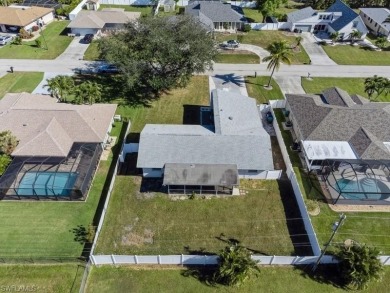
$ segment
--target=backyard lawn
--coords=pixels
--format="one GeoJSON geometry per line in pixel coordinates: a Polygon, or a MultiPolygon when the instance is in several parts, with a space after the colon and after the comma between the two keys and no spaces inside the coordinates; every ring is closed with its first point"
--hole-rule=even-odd
{"type": "Polygon", "coordinates": [[[78,293],[84,271],[84,267],[77,264],[36,265],[29,264],[31,265],[0,265],[0,288],[2,292],[31,292],[54,293],[78,293]]]}
{"type": "MultiPolygon", "coordinates": [[[[107,161],[101,161],[99,167],[95,176],[86,202],[27,201],[0,201],[0,235],[2,235],[0,242],[0,256],[7,258],[18,258],[31,257],[35,258],[56,257],[79,257],[82,253],[84,242],[81,238],[85,230],[92,223],[101,194],[103,190],[112,159],[112,153],[107,161]]],[[[122,128],[122,123],[117,123],[112,132],[112,136],[118,136],[122,128]]]]}
{"type": "MultiPolygon", "coordinates": [[[[216,34],[216,38],[218,43],[232,39],[238,39],[239,42],[243,44],[250,44],[262,47],[262,48],[266,49],[269,44],[276,41],[286,40],[293,48],[296,44],[296,37],[292,33],[280,31],[257,31],[253,30],[249,32],[241,34],[230,34],[220,33],[216,34]]],[[[299,52],[294,52],[291,58],[292,64],[309,64],[309,57],[301,45],[299,52]]]]}
{"type": "MultiPolygon", "coordinates": [[[[365,78],[343,78],[321,77],[315,77],[311,80],[307,80],[307,78],[302,77],[302,86],[307,93],[312,94],[319,94],[325,89],[332,87],[338,87],[346,91],[350,94],[358,94],[366,98],[368,98],[367,94],[364,91],[364,84],[365,78]]],[[[386,96],[383,94],[378,97],[377,98],[374,94],[373,101],[390,102],[390,95],[386,96]]]]}
{"type": "Polygon", "coordinates": [[[269,76],[261,76],[255,77],[251,76],[247,76],[245,79],[247,89],[249,96],[255,98],[258,103],[266,103],[271,100],[283,99],[283,95],[280,89],[278,84],[276,83],[274,79],[271,80],[272,90],[268,90],[264,88],[264,85],[267,85],[269,80],[269,76]]]}
{"type": "MultiPolygon", "coordinates": [[[[291,1],[291,0],[286,3],[288,4],[281,4],[279,8],[276,8],[275,13],[276,14],[284,15],[297,10],[303,7],[304,3],[303,2],[299,2],[291,1]]],[[[258,23],[263,22],[263,18],[262,13],[257,10],[259,9],[253,8],[243,8],[243,9],[245,16],[248,20],[250,22],[258,23]]],[[[232,4],[235,5],[235,1],[232,1],[232,4]]]]}
{"type": "Polygon", "coordinates": [[[260,57],[256,54],[246,51],[226,52],[224,51],[219,54],[216,57],[214,61],[217,63],[239,64],[259,64],[260,62],[260,57]]]}
{"type": "Polygon", "coordinates": [[[118,5],[102,4],[99,6],[99,10],[101,10],[104,8],[118,8],[125,9],[125,11],[134,12],[141,12],[141,16],[148,16],[152,14],[152,6],[142,6],[118,5]]]}
{"type": "Polygon", "coordinates": [[[43,72],[15,72],[7,74],[0,79],[0,99],[7,93],[31,92],[36,88],[43,78],[43,72]]]}
{"type": "MultiPolygon", "coordinates": [[[[389,236],[390,234],[390,218],[388,213],[370,212],[348,212],[346,220],[336,235],[329,251],[333,251],[336,245],[343,245],[344,241],[348,239],[352,239],[360,243],[365,243],[371,246],[376,246],[385,256],[390,254],[389,236]]],[[[284,131],[280,124],[284,119],[281,110],[276,110],[276,116],[292,163],[302,190],[305,199],[316,200],[320,207],[321,211],[318,216],[310,216],[321,247],[323,247],[328,240],[332,232],[332,224],[339,220],[339,213],[332,211],[325,201],[317,179],[313,176],[309,177],[303,169],[297,153],[292,151],[289,147],[293,142],[291,135],[289,131],[284,131]]]]}
{"type": "Polygon", "coordinates": [[[42,31],[48,47],[47,51],[45,48],[45,42],[41,36],[37,39],[41,40],[43,48],[37,48],[35,45],[35,41],[23,41],[21,45],[7,45],[0,49],[0,58],[19,59],[54,59],[60,55],[68,46],[72,40],[72,38],[67,36],[64,31],[69,23],[69,21],[53,21],[52,23],[48,24],[46,28],[42,31]]]}
{"type": "MultiPolygon", "coordinates": [[[[316,281],[305,275],[301,268],[287,267],[261,267],[258,278],[251,278],[239,287],[213,286],[208,285],[192,277],[183,276],[186,270],[176,268],[155,270],[151,269],[141,269],[133,267],[123,267],[104,266],[100,267],[94,267],[91,272],[86,292],[138,292],[182,292],[191,293],[206,292],[248,293],[263,292],[284,293],[295,292],[310,293],[315,292],[319,293],[326,292],[346,292],[346,290],[337,287],[332,284],[333,279],[337,280],[334,272],[327,274],[332,274],[333,278],[320,281],[316,281]]],[[[389,292],[390,288],[390,268],[386,268],[382,282],[374,282],[370,283],[368,289],[363,291],[368,293],[389,292]]]]}
{"type": "Polygon", "coordinates": [[[322,46],[323,48],[330,58],[334,60],[337,64],[344,65],[390,65],[390,51],[389,46],[386,50],[380,51],[374,51],[358,46],[342,45],[332,46],[326,45],[328,46],[322,46]]]}

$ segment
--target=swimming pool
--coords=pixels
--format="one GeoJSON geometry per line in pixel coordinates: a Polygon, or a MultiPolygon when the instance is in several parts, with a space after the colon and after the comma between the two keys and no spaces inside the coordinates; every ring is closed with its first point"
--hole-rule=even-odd
{"type": "Polygon", "coordinates": [[[389,187],[382,182],[376,179],[370,178],[364,178],[358,181],[356,180],[351,180],[343,178],[337,181],[336,189],[341,193],[343,197],[347,199],[366,200],[379,200],[384,198],[389,196],[382,193],[389,193],[390,191],[389,187]]]}
{"type": "Polygon", "coordinates": [[[74,185],[78,176],[77,173],[71,172],[26,172],[20,182],[17,192],[19,195],[26,196],[69,196],[70,192],[74,185]]]}

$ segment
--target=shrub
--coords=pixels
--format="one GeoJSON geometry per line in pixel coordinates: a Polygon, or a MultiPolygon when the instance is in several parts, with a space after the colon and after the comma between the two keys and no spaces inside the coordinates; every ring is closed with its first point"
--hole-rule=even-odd
{"type": "Polygon", "coordinates": [[[179,7],[179,9],[178,13],[181,15],[185,13],[185,7],[179,7]]]}
{"type": "Polygon", "coordinates": [[[12,44],[19,45],[23,44],[22,43],[22,38],[19,36],[15,36],[17,37],[13,40],[12,44]]]}
{"type": "Polygon", "coordinates": [[[36,39],[35,42],[35,46],[38,48],[42,48],[42,43],[40,39],[36,39]]]}
{"type": "Polygon", "coordinates": [[[32,37],[32,34],[27,31],[26,30],[22,28],[21,30],[20,28],[19,35],[22,39],[28,39],[32,37]]]}
{"type": "Polygon", "coordinates": [[[245,32],[249,32],[251,29],[251,25],[249,24],[245,24],[243,28],[244,33],[245,32]]]}
{"type": "Polygon", "coordinates": [[[12,160],[10,156],[5,154],[1,155],[0,156],[0,176],[4,173],[6,169],[11,162],[12,160]]]}

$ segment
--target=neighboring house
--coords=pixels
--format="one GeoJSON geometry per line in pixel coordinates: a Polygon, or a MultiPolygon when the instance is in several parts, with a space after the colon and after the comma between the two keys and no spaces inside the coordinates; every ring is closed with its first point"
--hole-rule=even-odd
{"type": "Polygon", "coordinates": [[[346,4],[340,0],[336,0],[334,4],[324,11],[317,11],[309,7],[299,10],[287,14],[287,21],[290,25],[290,31],[298,30],[305,32],[313,32],[311,33],[326,32],[330,33],[338,32],[340,39],[344,40],[349,39],[352,32],[356,30],[362,34],[362,38],[364,38],[368,32],[368,31],[361,17],[346,4]]]}
{"type": "Polygon", "coordinates": [[[97,11],[99,9],[100,5],[99,0],[87,0],[85,4],[86,9],[89,10],[97,11]]]}
{"type": "Polygon", "coordinates": [[[390,41],[390,10],[385,8],[360,8],[360,15],[367,27],[376,35],[378,35],[387,36],[390,41]]]}
{"type": "Polygon", "coordinates": [[[16,5],[19,6],[35,6],[40,7],[51,8],[56,9],[61,8],[61,4],[58,1],[54,0],[20,0],[22,1],[18,1],[18,3],[13,3],[12,6],[16,5]]]}
{"type": "Polygon", "coordinates": [[[293,133],[302,150],[302,154],[309,170],[317,176],[326,199],[333,204],[362,204],[366,205],[379,204],[390,205],[390,127],[390,103],[370,102],[361,96],[355,95],[351,96],[346,92],[338,88],[331,88],[326,90],[320,95],[300,95],[286,94],[286,112],[293,126],[293,133]]]}
{"type": "Polygon", "coordinates": [[[6,94],[0,101],[0,132],[8,130],[18,139],[19,143],[11,155],[13,159],[11,164],[0,178],[0,196],[10,198],[30,197],[43,198],[80,199],[85,198],[103,149],[109,137],[116,109],[116,104],[77,105],[60,103],[55,99],[47,95],[37,95],[26,93],[18,93],[16,94],[6,94]]]}
{"type": "Polygon", "coordinates": [[[233,6],[229,3],[225,3],[220,1],[190,1],[188,5],[185,8],[185,14],[193,15],[195,17],[210,30],[223,31],[227,30],[229,31],[233,31],[242,29],[246,19],[240,7],[233,6]]]}
{"type": "Polygon", "coordinates": [[[20,29],[24,29],[27,31],[31,31],[33,27],[41,24],[44,25],[50,22],[54,19],[54,11],[52,8],[20,6],[7,6],[9,7],[0,6],[0,32],[6,32],[19,33],[20,29]]]}
{"type": "Polygon", "coordinates": [[[76,17],[72,20],[68,26],[71,30],[72,34],[83,36],[87,34],[95,34],[106,33],[113,30],[117,30],[123,28],[124,24],[128,22],[133,21],[137,19],[141,16],[141,12],[126,12],[122,9],[106,8],[101,11],[83,10],[78,13],[76,17]]]}
{"type": "Polygon", "coordinates": [[[164,185],[196,185],[204,188],[219,185],[229,188],[239,183],[237,177],[259,179],[267,177],[267,171],[274,170],[270,137],[263,127],[260,113],[255,99],[232,92],[228,92],[220,90],[212,90],[210,107],[200,107],[202,125],[181,125],[147,124],[141,132],[139,145],[137,167],[142,168],[144,177],[164,177],[164,185]],[[177,181],[172,180],[175,176],[177,181]]]}

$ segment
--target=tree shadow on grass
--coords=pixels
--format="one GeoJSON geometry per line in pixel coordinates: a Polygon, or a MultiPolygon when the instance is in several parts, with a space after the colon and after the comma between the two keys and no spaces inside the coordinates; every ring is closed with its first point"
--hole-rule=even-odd
{"type": "Polygon", "coordinates": [[[319,265],[314,273],[312,270],[312,266],[310,265],[294,266],[294,270],[300,271],[301,276],[305,278],[310,279],[319,283],[324,284],[328,284],[340,289],[346,290],[347,288],[342,280],[338,265],[326,265],[319,265]]]}
{"type": "Polygon", "coordinates": [[[228,237],[223,233],[219,234],[221,235],[215,237],[216,239],[225,243],[229,246],[235,245],[239,245],[242,247],[243,247],[249,251],[254,254],[261,255],[270,255],[268,254],[263,252],[243,245],[241,243],[237,238],[229,237],[228,237]]]}
{"type": "Polygon", "coordinates": [[[78,225],[77,227],[70,230],[74,235],[74,241],[79,243],[83,245],[87,242],[87,229],[82,225],[78,225]]]}
{"type": "Polygon", "coordinates": [[[215,281],[214,280],[214,275],[217,268],[217,266],[211,266],[207,265],[209,266],[189,266],[185,267],[187,268],[186,270],[181,272],[181,275],[185,277],[191,277],[208,286],[212,287],[216,287],[217,285],[215,281]]]}

